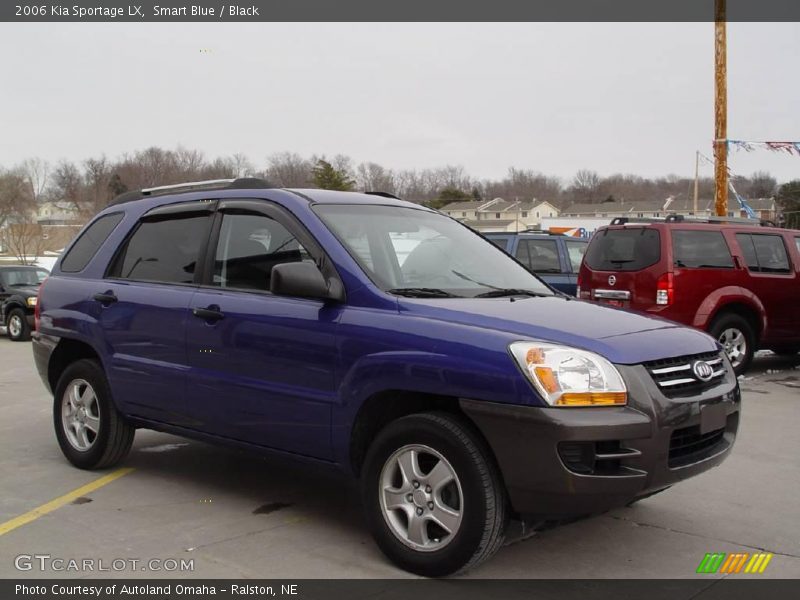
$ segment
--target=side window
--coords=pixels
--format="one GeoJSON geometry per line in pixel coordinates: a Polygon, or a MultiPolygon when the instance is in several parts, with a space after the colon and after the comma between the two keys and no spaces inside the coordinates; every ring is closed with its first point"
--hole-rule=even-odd
{"type": "Polygon", "coordinates": [[[748,270],[758,272],[759,268],[754,246],[750,234],[736,234],[737,241],[742,251],[748,270]]]}
{"type": "Polygon", "coordinates": [[[529,257],[529,261],[530,268],[533,272],[542,273],[557,273],[561,272],[556,242],[555,240],[532,240],[520,240],[519,244],[527,246],[527,253],[529,257]]]}
{"type": "Polygon", "coordinates": [[[101,246],[120,222],[125,214],[120,212],[105,215],[97,219],[86,228],[61,261],[61,272],[80,272],[86,267],[101,246]]]}
{"type": "Polygon", "coordinates": [[[228,213],[223,216],[215,257],[213,285],[223,288],[262,291],[269,291],[272,268],[277,265],[290,262],[313,261],[310,255],[294,236],[278,221],[261,214],[244,214],[228,213]]]}
{"type": "Polygon", "coordinates": [[[134,280],[189,284],[193,281],[201,247],[207,237],[210,218],[209,214],[186,213],[166,219],[152,220],[143,220],[123,247],[109,273],[110,277],[134,280]]]}
{"type": "Polygon", "coordinates": [[[732,256],[721,231],[672,230],[673,248],[673,258],[675,266],[681,268],[733,268],[732,256]]]}
{"type": "Polygon", "coordinates": [[[795,237],[794,239],[798,252],[800,252],[800,237],[795,237]]]}
{"type": "Polygon", "coordinates": [[[517,247],[515,252],[515,256],[527,269],[531,269],[531,261],[526,240],[518,240],[517,247]]]}
{"type": "Polygon", "coordinates": [[[487,238],[491,243],[503,250],[506,251],[508,250],[508,246],[510,239],[508,238],[487,238]]]}
{"type": "Polygon", "coordinates": [[[788,256],[781,236],[772,235],[754,234],[752,238],[761,272],[774,273],[784,273],[790,271],[788,256]]]}
{"type": "Polygon", "coordinates": [[[753,272],[776,273],[782,273],[791,272],[787,253],[781,236],[762,234],[736,234],[737,240],[742,250],[748,269],[753,272]]]}
{"type": "Polygon", "coordinates": [[[565,240],[569,258],[573,272],[577,273],[580,269],[581,264],[588,244],[584,242],[580,242],[565,240]]]}

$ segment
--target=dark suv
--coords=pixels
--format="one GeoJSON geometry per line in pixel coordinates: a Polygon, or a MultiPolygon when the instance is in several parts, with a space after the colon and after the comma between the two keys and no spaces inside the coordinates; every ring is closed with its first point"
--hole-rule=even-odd
{"type": "Polygon", "coordinates": [[[379,195],[315,190],[274,189],[260,179],[126,194],[97,216],[67,249],[40,291],[33,351],[37,368],[54,395],[53,416],[57,439],[66,458],[79,468],[105,468],[125,458],[137,427],[155,429],[342,469],[360,482],[366,519],[380,548],[401,567],[423,575],[445,575],[477,565],[498,550],[511,517],[535,524],[601,512],[637,500],[719,464],[730,454],[739,422],[740,391],[730,365],[714,339],[694,329],[580,301],[556,293],[490,242],[458,222],[424,207],[379,195]],[[698,379],[675,385],[673,373],[686,364],[698,379]]]}
{"type": "Polygon", "coordinates": [[[24,341],[30,339],[31,330],[34,324],[34,311],[40,284],[48,275],[48,271],[38,266],[0,266],[0,327],[12,341],[24,341]]]}
{"type": "Polygon", "coordinates": [[[573,296],[577,294],[577,280],[582,260],[589,240],[562,235],[527,231],[518,233],[484,233],[486,238],[522,263],[525,267],[555,289],[573,296]]]}
{"type": "Polygon", "coordinates": [[[620,307],[639,310],[707,331],[722,344],[737,374],[744,373],[757,348],[767,348],[779,353],[796,353],[800,348],[800,232],[772,227],[741,219],[697,220],[673,216],[666,220],[641,221],[618,218],[609,226],[598,229],[591,241],[581,270],[580,297],[620,307]]]}

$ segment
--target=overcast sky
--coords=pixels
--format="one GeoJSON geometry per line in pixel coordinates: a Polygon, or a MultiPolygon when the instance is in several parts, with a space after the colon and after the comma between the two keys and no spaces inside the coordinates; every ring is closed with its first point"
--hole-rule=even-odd
{"type": "MultiPolygon", "coordinates": [[[[210,157],[241,152],[262,168],[268,155],[281,151],[350,155],[356,162],[371,160],[392,168],[418,168],[460,164],[476,177],[501,177],[511,165],[569,178],[581,167],[604,173],[626,172],[644,175],[693,174],[695,149],[710,155],[713,132],[713,24],[268,24],[4,24],[0,25],[0,116],[0,165],[8,167],[28,157],[79,160],[104,153],[110,157],[150,146],[198,148],[210,157]]],[[[800,141],[800,24],[729,24],[729,138],[800,141]]],[[[732,154],[730,167],[739,175],[767,169],[781,181],[800,177],[800,157],[761,152],[732,154]]]]}

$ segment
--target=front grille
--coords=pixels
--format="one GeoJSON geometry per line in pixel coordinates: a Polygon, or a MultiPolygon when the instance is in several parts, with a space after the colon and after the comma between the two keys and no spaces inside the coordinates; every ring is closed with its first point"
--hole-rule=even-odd
{"type": "Polygon", "coordinates": [[[643,363],[662,393],[669,397],[689,396],[698,394],[718,384],[726,374],[722,356],[716,352],[698,354],[658,360],[643,363]],[[712,369],[711,378],[707,381],[702,380],[695,374],[694,365],[699,361],[707,363],[712,369]]]}
{"type": "Polygon", "coordinates": [[[702,434],[699,425],[688,427],[676,430],[671,434],[668,464],[670,468],[680,467],[697,462],[714,454],[721,449],[724,442],[725,427],[702,434]]]}

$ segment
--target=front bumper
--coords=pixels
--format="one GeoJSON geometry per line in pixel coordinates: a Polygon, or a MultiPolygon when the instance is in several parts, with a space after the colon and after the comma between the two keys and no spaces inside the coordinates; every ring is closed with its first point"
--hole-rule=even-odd
{"type": "Polygon", "coordinates": [[[461,408],[476,424],[488,441],[496,457],[514,509],[517,513],[545,519],[561,519],[606,511],[705,471],[721,463],[731,451],[738,428],[740,407],[740,392],[735,376],[726,361],[726,374],[720,383],[696,396],[685,398],[667,398],[659,389],[644,366],[617,366],[628,385],[628,405],[624,407],[544,408],[500,404],[461,399],[461,408]]]}

